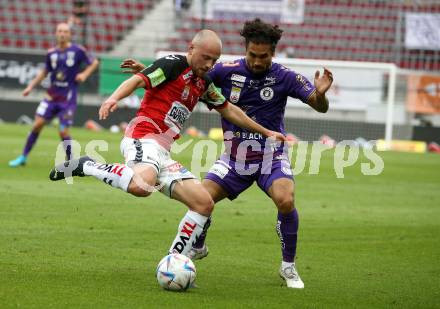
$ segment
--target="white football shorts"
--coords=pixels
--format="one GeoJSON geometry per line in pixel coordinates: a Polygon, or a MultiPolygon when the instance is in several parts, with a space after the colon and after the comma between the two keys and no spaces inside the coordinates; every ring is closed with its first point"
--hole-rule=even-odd
{"type": "Polygon", "coordinates": [[[172,159],[169,152],[152,139],[135,139],[127,137],[124,137],[121,142],[120,147],[121,152],[125,159],[125,163],[128,165],[141,163],[150,165],[156,169],[157,173],[157,189],[164,194],[170,197],[175,183],[180,180],[189,179],[196,179],[194,175],[178,162],[172,159]]]}

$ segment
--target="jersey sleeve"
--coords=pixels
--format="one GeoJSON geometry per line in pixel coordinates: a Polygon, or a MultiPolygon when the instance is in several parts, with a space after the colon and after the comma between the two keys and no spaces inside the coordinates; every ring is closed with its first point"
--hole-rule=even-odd
{"type": "Polygon", "coordinates": [[[146,83],[146,89],[148,89],[156,87],[168,80],[173,80],[179,76],[175,73],[183,71],[184,70],[178,70],[182,63],[182,59],[174,55],[169,56],[158,59],[149,66],[136,75],[140,76],[146,83]]]}
{"type": "Polygon", "coordinates": [[[219,109],[223,108],[227,106],[227,102],[226,98],[222,95],[221,91],[215,86],[209,75],[205,75],[204,79],[206,83],[206,90],[200,98],[200,102],[201,101],[207,105],[209,109],[219,109]]]}
{"type": "Polygon", "coordinates": [[[49,51],[46,55],[45,62],[45,69],[47,72],[51,72],[52,70],[51,62],[50,58],[50,54],[49,51]]]}
{"type": "Polygon", "coordinates": [[[300,100],[306,104],[309,98],[316,90],[315,86],[310,82],[307,78],[300,74],[289,70],[286,76],[286,83],[287,91],[289,96],[300,100]]]}
{"type": "Polygon", "coordinates": [[[80,60],[88,65],[92,64],[93,60],[94,62],[95,57],[90,54],[85,47],[81,46],[79,46],[79,50],[81,51],[81,58],[80,60]]]}

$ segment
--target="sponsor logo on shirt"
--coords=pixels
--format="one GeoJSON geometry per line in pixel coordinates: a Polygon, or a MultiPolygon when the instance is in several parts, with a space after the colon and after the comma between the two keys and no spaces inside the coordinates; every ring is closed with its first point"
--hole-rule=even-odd
{"type": "Polygon", "coordinates": [[[60,87],[64,87],[62,88],[68,87],[68,82],[55,81],[54,84],[55,86],[60,87]]]}
{"type": "Polygon", "coordinates": [[[236,82],[237,81],[232,81],[232,85],[236,86],[237,87],[242,87],[240,88],[244,87],[244,83],[236,82]]]}
{"type": "Polygon", "coordinates": [[[264,139],[263,135],[261,133],[257,133],[247,132],[236,131],[235,133],[234,131],[234,136],[237,138],[252,140],[260,140],[264,139]]]}
{"type": "Polygon", "coordinates": [[[237,103],[239,101],[241,90],[241,88],[237,87],[232,87],[230,95],[230,102],[235,103],[237,103]]]}
{"type": "Polygon", "coordinates": [[[270,86],[275,84],[276,82],[276,78],[274,77],[266,77],[264,82],[263,86],[270,86]]]}
{"type": "Polygon", "coordinates": [[[179,133],[182,128],[184,123],[189,118],[191,113],[186,106],[185,106],[179,102],[175,101],[165,117],[164,121],[167,126],[172,130],[177,133],[179,133]]]}
{"type": "Polygon", "coordinates": [[[241,75],[236,74],[232,74],[231,79],[231,81],[235,81],[244,83],[246,79],[246,77],[241,75]]]}
{"type": "Polygon", "coordinates": [[[297,76],[296,74],[296,80],[302,84],[305,91],[309,91],[311,89],[307,81],[302,75],[298,74],[297,76]]]}
{"type": "Polygon", "coordinates": [[[152,87],[155,87],[161,83],[166,80],[165,74],[161,68],[157,68],[156,70],[147,75],[147,76],[149,79],[152,87]]]}
{"type": "Polygon", "coordinates": [[[272,99],[274,95],[274,93],[273,89],[269,87],[264,87],[260,92],[260,96],[263,100],[268,101],[272,99]]]}

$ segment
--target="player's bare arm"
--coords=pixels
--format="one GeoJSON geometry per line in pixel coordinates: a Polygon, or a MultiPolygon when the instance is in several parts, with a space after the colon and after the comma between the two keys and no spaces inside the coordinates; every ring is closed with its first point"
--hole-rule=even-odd
{"type": "Polygon", "coordinates": [[[134,59],[129,58],[124,60],[123,61],[120,66],[121,69],[123,69],[122,73],[128,73],[135,74],[140,73],[144,68],[145,70],[146,66],[140,62],[134,59]]]}
{"type": "Polygon", "coordinates": [[[35,86],[39,85],[46,77],[48,73],[46,69],[42,69],[38,74],[29,84],[23,91],[22,94],[24,96],[30,95],[29,94],[35,86]]]}
{"type": "Polygon", "coordinates": [[[139,88],[143,88],[146,86],[145,81],[140,77],[135,75],[123,82],[112,94],[101,106],[99,112],[99,120],[105,120],[108,116],[110,112],[114,112],[117,108],[118,101],[128,96],[135,90],[139,88]]]}
{"type": "Polygon", "coordinates": [[[81,83],[83,82],[98,68],[99,62],[97,59],[94,59],[92,63],[85,68],[82,72],[76,75],[75,79],[76,81],[81,83]]]}
{"type": "Polygon", "coordinates": [[[319,70],[315,72],[314,83],[316,90],[314,94],[310,97],[307,103],[314,109],[319,112],[326,113],[329,107],[329,102],[325,95],[329,88],[330,88],[333,81],[333,76],[332,72],[325,68],[322,76],[320,76],[319,70]]]}
{"type": "Polygon", "coordinates": [[[244,129],[254,132],[262,134],[263,136],[272,138],[279,141],[286,141],[285,136],[279,132],[272,131],[265,128],[251,119],[239,108],[233,104],[227,104],[226,107],[217,110],[223,117],[232,123],[244,129]]]}

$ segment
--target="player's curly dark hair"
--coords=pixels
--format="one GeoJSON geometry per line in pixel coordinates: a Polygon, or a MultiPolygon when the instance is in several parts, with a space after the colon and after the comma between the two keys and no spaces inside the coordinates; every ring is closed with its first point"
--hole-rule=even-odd
{"type": "Polygon", "coordinates": [[[268,24],[264,22],[261,19],[257,18],[251,21],[246,21],[244,25],[242,30],[240,31],[240,35],[244,37],[246,42],[246,48],[250,42],[258,44],[271,44],[273,53],[274,52],[277,44],[281,37],[283,30],[278,27],[278,25],[274,25],[268,24]]]}

